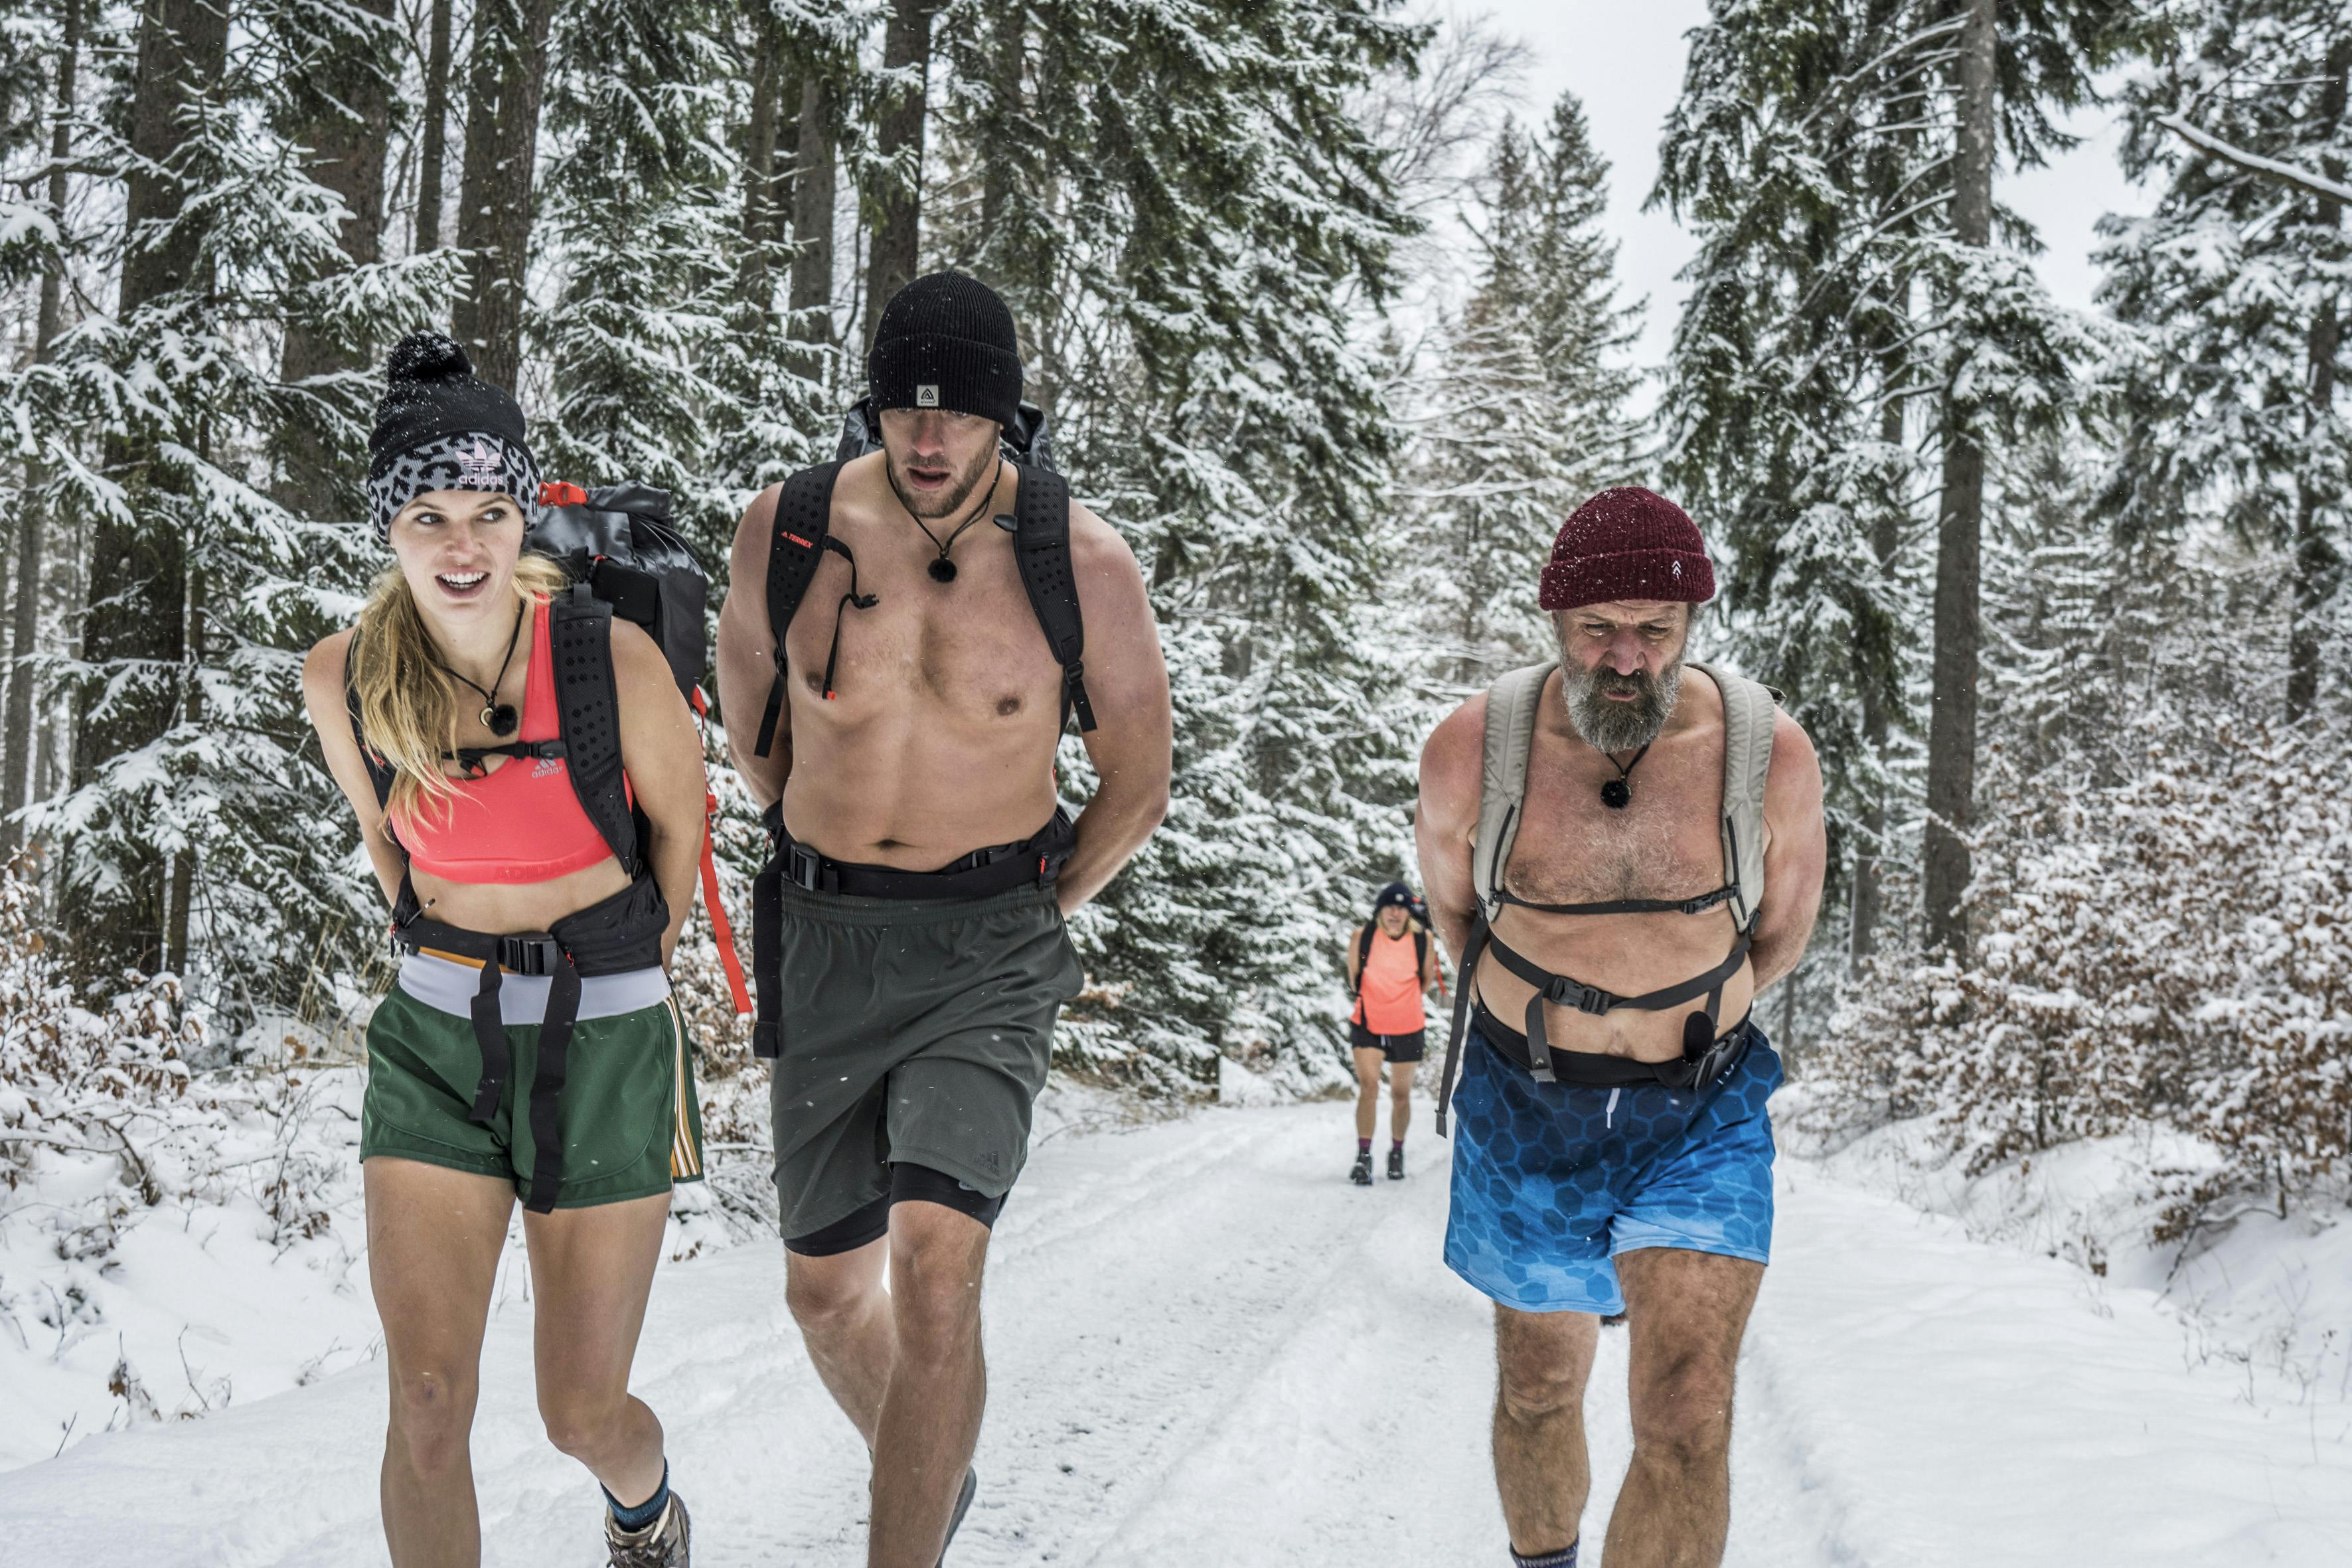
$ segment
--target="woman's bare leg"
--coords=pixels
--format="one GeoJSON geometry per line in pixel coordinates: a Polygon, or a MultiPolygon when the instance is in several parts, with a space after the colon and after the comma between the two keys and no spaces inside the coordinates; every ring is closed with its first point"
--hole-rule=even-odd
{"type": "Polygon", "coordinates": [[[665,1234],[670,1195],[663,1194],[619,1203],[525,1215],[525,1231],[536,1300],[534,1355],[539,1406],[548,1436],[558,1449],[580,1460],[623,1506],[634,1506],[652,1498],[661,1483],[664,1459],[663,1430],[649,1407],[628,1393],[629,1374],[665,1234]]]}
{"type": "Polygon", "coordinates": [[[479,1561],[479,1528],[469,1458],[469,1433],[477,1399],[479,1355],[492,1289],[514,1200],[509,1181],[380,1154],[364,1162],[363,1177],[372,1289],[384,1333],[392,1399],[379,1492],[386,1540],[394,1568],[473,1568],[479,1561]]]}
{"type": "Polygon", "coordinates": [[[1383,1054],[1381,1050],[1358,1048],[1353,1051],[1353,1060],[1360,1089],[1356,1110],[1357,1135],[1360,1141],[1369,1141],[1373,1137],[1376,1128],[1383,1054]]]}

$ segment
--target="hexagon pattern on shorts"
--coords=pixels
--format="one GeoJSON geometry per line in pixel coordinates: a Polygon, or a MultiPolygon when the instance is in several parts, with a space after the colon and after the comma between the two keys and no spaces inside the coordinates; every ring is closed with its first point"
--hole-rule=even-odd
{"type": "Polygon", "coordinates": [[[1633,1249],[1664,1247],[1768,1261],[1771,1231],[1773,1142],[1765,1102],[1782,1079],[1780,1062],[1759,1030],[1742,1058],[1710,1088],[1695,1091],[1649,1084],[1612,1088],[1540,1082],[1490,1045],[1473,1025],[1453,1106],[1456,1123],[1445,1260],[1459,1276],[1498,1302],[1522,1310],[1612,1313],[1624,1310],[1612,1257],[1633,1249]]]}

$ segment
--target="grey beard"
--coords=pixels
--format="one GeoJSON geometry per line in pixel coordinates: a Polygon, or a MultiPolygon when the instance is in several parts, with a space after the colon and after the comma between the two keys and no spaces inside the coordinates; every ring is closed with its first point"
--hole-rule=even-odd
{"type": "Polygon", "coordinates": [[[1563,697],[1573,729],[1589,744],[1607,754],[1638,750],[1655,741],[1678,700],[1683,662],[1679,656],[1654,678],[1644,675],[1624,676],[1600,665],[1588,673],[1566,658],[1561,663],[1563,697]],[[1637,693],[1631,700],[1615,700],[1603,694],[1610,691],[1637,693]]]}

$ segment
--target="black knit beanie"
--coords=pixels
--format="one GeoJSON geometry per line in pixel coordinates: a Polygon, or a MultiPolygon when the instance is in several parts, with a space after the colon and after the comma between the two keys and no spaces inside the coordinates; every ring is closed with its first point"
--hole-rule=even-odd
{"type": "Polygon", "coordinates": [[[1014,321],[1005,302],[984,283],[950,270],[915,279],[891,298],[882,310],[868,362],[869,389],[877,409],[936,408],[988,417],[1009,428],[1015,424],[1024,384],[1014,321]]]}
{"type": "Polygon", "coordinates": [[[393,516],[417,496],[437,489],[509,493],[520,505],[527,523],[535,519],[540,485],[537,466],[526,442],[523,415],[511,395],[478,378],[460,345],[443,332],[425,331],[412,333],[394,347],[386,366],[387,384],[370,438],[371,459],[367,485],[371,521],[380,540],[386,539],[393,516]]]}

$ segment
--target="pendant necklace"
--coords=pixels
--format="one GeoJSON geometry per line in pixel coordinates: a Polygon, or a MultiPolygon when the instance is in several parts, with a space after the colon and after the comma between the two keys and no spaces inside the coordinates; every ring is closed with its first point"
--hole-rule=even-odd
{"type": "Polygon", "coordinates": [[[512,704],[499,702],[495,695],[509,665],[527,606],[518,605],[514,626],[497,677],[489,689],[486,689],[436,658],[444,671],[478,693],[485,703],[478,715],[481,723],[494,734],[503,739],[514,733],[519,727],[519,713],[512,704]]]}
{"type": "Polygon", "coordinates": [[[1604,805],[1614,810],[1622,810],[1627,807],[1631,801],[1630,774],[1646,754],[1650,745],[1645,743],[1635,754],[1631,763],[1618,764],[1613,755],[1602,753],[1618,770],[1618,777],[1605,782],[1601,785],[1600,797],[1604,805]]]}
{"type": "Polygon", "coordinates": [[[958,568],[950,556],[950,549],[963,532],[976,521],[992,497],[1003,473],[1003,459],[1000,456],[999,468],[987,491],[981,495],[972,510],[949,533],[944,542],[932,532],[898,487],[895,476],[886,472],[894,492],[908,513],[936,549],[938,554],[927,566],[928,573],[934,581],[943,584],[951,584],[958,577],[958,568]]]}

